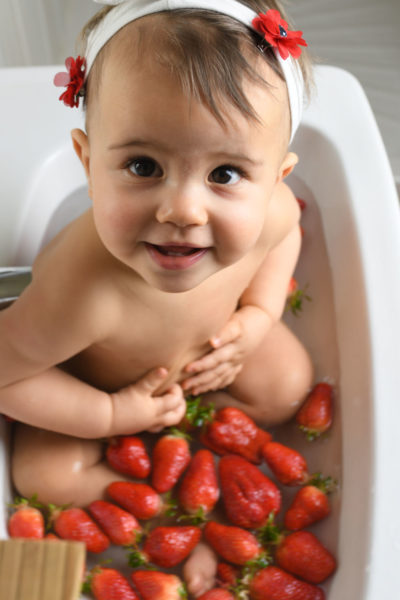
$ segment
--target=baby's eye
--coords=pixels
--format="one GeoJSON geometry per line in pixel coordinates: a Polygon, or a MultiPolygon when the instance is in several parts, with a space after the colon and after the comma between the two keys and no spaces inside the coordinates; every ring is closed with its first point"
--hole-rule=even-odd
{"type": "Polygon", "coordinates": [[[209,176],[209,180],[215,183],[219,184],[232,185],[238,183],[241,179],[243,175],[240,169],[234,167],[229,165],[222,165],[213,170],[209,176]]]}
{"type": "Polygon", "coordinates": [[[136,159],[135,159],[128,164],[127,167],[135,176],[147,178],[150,177],[157,177],[163,174],[157,162],[150,158],[141,157],[136,159]]]}

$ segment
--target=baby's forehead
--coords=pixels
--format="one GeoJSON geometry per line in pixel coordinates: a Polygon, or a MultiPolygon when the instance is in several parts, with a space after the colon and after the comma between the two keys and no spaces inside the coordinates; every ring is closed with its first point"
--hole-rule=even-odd
{"type": "MultiPolygon", "coordinates": [[[[130,23],[114,35],[104,49],[104,54],[101,58],[101,76],[98,72],[98,90],[100,99],[106,85],[121,94],[129,87],[128,83],[137,81],[144,76],[148,79],[155,79],[160,89],[160,101],[162,101],[162,84],[166,77],[159,77],[159,73],[166,74],[174,86],[180,87],[189,104],[195,100],[204,103],[216,117],[228,123],[232,110],[236,108],[248,118],[256,120],[263,115],[257,115],[256,105],[263,107],[263,102],[276,105],[274,114],[285,123],[284,128],[290,130],[290,111],[286,85],[284,81],[264,59],[261,53],[251,52],[244,44],[242,50],[245,58],[259,78],[258,82],[244,72],[239,83],[244,97],[248,100],[254,111],[254,116],[245,113],[241,106],[233,106],[232,97],[228,97],[232,83],[227,76],[221,73],[214,80],[215,68],[211,63],[213,56],[204,56],[204,80],[197,81],[193,88],[193,66],[187,62],[182,48],[178,50],[176,40],[168,28],[169,21],[162,13],[147,16],[130,23]],[[222,85],[217,85],[219,76],[222,85]],[[205,97],[208,91],[210,98],[205,97]]],[[[145,91],[139,82],[134,91],[139,96],[143,96],[145,91]]],[[[201,64],[202,58],[200,48],[198,60],[201,64]]],[[[203,36],[205,28],[203,24],[200,32],[203,36]]],[[[192,25],[198,28],[198,24],[194,21],[192,25]]]]}

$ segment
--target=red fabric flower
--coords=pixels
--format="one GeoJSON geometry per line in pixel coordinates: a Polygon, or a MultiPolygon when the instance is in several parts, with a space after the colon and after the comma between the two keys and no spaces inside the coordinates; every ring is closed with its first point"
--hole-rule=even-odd
{"type": "Polygon", "coordinates": [[[74,58],[70,57],[66,59],[65,64],[67,72],[60,72],[55,75],[54,80],[54,85],[61,87],[67,87],[66,91],[61,94],[59,100],[63,101],[66,106],[73,107],[79,107],[79,98],[82,94],[82,85],[83,87],[86,68],[86,59],[78,56],[76,60],[74,58]]]}
{"type": "Polygon", "coordinates": [[[277,48],[282,59],[287,59],[290,53],[296,60],[300,55],[302,50],[298,45],[307,46],[307,44],[302,37],[303,31],[289,31],[287,22],[283,20],[278,10],[271,9],[264,13],[259,13],[258,17],[254,18],[252,24],[257,31],[264,36],[267,42],[273,47],[277,48]]]}

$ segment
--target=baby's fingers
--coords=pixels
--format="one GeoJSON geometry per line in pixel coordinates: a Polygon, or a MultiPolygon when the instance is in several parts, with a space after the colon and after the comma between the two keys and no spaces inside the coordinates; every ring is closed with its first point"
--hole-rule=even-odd
{"type": "Polygon", "coordinates": [[[135,384],[138,390],[142,392],[150,395],[156,391],[161,385],[166,378],[168,374],[167,369],[162,367],[151,370],[139,380],[135,384]]]}
{"type": "Polygon", "coordinates": [[[237,339],[241,335],[242,331],[241,325],[238,319],[232,318],[223,328],[218,334],[212,337],[209,341],[210,345],[214,348],[219,348],[237,339]]]}
{"type": "Polygon", "coordinates": [[[235,352],[235,348],[233,344],[227,344],[217,350],[211,352],[200,359],[192,362],[185,368],[186,372],[191,373],[199,373],[205,371],[209,371],[215,369],[219,364],[230,362],[233,357],[235,352]]]}
{"type": "Polygon", "coordinates": [[[190,391],[191,394],[197,395],[211,391],[215,391],[224,388],[233,382],[236,377],[241,370],[243,365],[240,364],[235,366],[231,365],[222,365],[217,370],[205,372],[184,381],[182,386],[185,391],[186,392],[190,391]]]}

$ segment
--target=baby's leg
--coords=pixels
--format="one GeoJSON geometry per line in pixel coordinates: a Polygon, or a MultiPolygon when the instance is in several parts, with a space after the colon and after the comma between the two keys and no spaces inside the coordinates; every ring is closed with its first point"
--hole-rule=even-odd
{"type": "Polygon", "coordinates": [[[183,574],[189,593],[195,597],[199,596],[215,586],[217,567],[217,557],[213,550],[205,543],[199,543],[192,552],[190,556],[183,567],[183,574]]]}
{"type": "Polygon", "coordinates": [[[304,400],[313,380],[313,369],[310,357],[304,347],[297,338],[283,323],[279,321],[271,330],[261,344],[245,363],[242,370],[226,392],[209,393],[206,398],[215,404],[217,408],[224,406],[235,406],[240,408],[261,425],[270,426],[284,422],[292,417],[304,400]]]}
{"type": "Polygon", "coordinates": [[[13,482],[19,494],[28,498],[37,493],[39,501],[46,503],[50,502],[58,505],[70,503],[76,506],[86,506],[93,500],[103,498],[105,489],[110,482],[125,478],[111,469],[103,460],[103,450],[101,442],[94,440],[84,440],[56,433],[35,428],[22,424],[17,424],[15,431],[12,458],[12,474],[13,482]]]}

